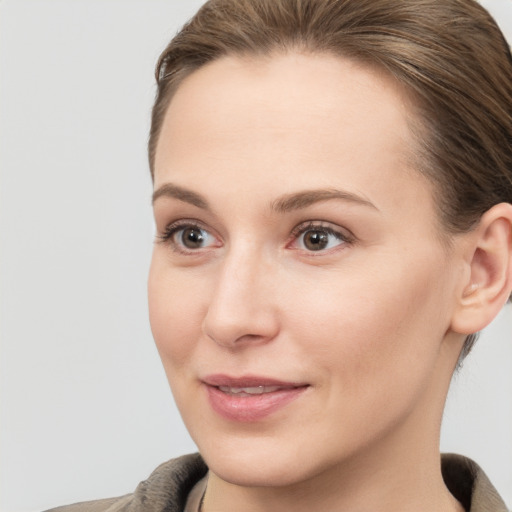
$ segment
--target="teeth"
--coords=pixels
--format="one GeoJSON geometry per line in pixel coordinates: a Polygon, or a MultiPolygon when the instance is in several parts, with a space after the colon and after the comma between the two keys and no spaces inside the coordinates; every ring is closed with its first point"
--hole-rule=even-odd
{"type": "Polygon", "coordinates": [[[263,386],[243,387],[239,387],[219,386],[219,389],[223,392],[229,394],[238,394],[238,395],[242,394],[243,396],[250,395],[259,395],[264,393],[268,393],[276,391],[281,388],[278,386],[263,386]]]}

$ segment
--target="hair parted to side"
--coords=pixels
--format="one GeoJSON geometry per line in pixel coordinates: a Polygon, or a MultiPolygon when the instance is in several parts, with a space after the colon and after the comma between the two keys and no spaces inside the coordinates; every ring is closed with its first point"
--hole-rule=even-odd
{"type": "MultiPolygon", "coordinates": [[[[153,176],[156,149],[165,113],[175,91],[187,76],[204,65],[224,56],[266,55],[294,50],[315,53],[328,53],[356,60],[383,69],[405,87],[415,101],[420,130],[413,130],[418,148],[417,168],[433,182],[442,225],[448,233],[458,233],[470,230],[488,209],[501,202],[512,203],[512,56],[505,38],[488,12],[474,0],[209,0],[172,40],[159,58],[156,69],[157,93],[153,109],[148,149],[150,169],[153,176]]],[[[460,358],[470,352],[477,335],[469,335],[460,358]]]]}

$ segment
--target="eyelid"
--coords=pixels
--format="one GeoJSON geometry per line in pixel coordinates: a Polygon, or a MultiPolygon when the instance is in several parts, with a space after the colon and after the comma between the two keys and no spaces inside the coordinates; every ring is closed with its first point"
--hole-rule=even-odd
{"type": "Polygon", "coordinates": [[[179,231],[189,228],[196,228],[200,230],[205,231],[215,240],[220,240],[220,238],[208,227],[202,222],[196,219],[181,219],[168,223],[164,228],[163,233],[157,235],[157,242],[160,243],[168,244],[173,251],[183,254],[192,255],[211,249],[213,247],[220,247],[223,243],[215,244],[202,248],[194,249],[187,248],[178,243],[175,242],[173,238],[179,231]]]}
{"type": "Polygon", "coordinates": [[[330,249],[315,251],[309,251],[305,249],[296,248],[297,250],[301,250],[311,255],[316,255],[316,256],[330,252],[339,248],[339,245],[353,244],[356,239],[352,232],[346,228],[341,227],[326,221],[320,220],[309,220],[298,225],[291,231],[291,240],[286,245],[288,247],[299,239],[300,236],[309,231],[319,230],[323,230],[338,238],[342,242],[335,247],[330,249]]]}

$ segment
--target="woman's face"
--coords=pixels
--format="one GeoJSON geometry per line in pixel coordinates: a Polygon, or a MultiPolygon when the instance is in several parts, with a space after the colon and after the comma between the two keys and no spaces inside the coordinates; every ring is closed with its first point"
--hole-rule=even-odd
{"type": "Polygon", "coordinates": [[[411,165],[414,146],[408,126],[409,101],[392,80],[379,73],[336,56],[290,54],[262,59],[223,58],[196,71],[180,85],[166,115],[156,154],[154,210],[158,234],[149,277],[149,299],[151,326],[174,396],[188,429],[212,471],[226,481],[256,485],[284,485],[312,478],[331,468],[374,455],[383,458],[399,446],[404,450],[436,438],[444,396],[461,340],[449,330],[460,267],[456,250],[441,244],[431,186],[411,165]]]}

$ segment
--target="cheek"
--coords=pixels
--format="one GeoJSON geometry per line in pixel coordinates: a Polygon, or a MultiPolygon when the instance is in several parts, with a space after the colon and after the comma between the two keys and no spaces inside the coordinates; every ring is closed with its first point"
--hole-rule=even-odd
{"type": "Polygon", "coordinates": [[[307,298],[289,303],[289,313],[295,333],[304,341],[303,351],[316,359],[335,378],[343,381],[346,386],[363,389],[380,378],[387,381],[394,371],[397,375],[425,374],[436,357],[438,346],[449,322],[443,318],[448,308],[443,300],[447,292],[435,287],[435,283],[442,283],[445,278],[441,265],[431,264],[437,260],[424,259],[416,256],[407,261],[402,258],[379,256],[373,265],[370,260],[360,267],[363,271],[353,268],[330,274],[323,280],[308,283],[303,281],[305,287],[302,291],[295,289],[289,296],[307,298]]]}
{"type": "Polygon", "coordinates": [[[166,371],[172,367],[180,371],[184,370],[186,361],[190,358],[201,332],[202,320],[201,305],[204,301],[205,290],[198,287],[190,286],[191,279],[184,272],[172,272],[167,265],[154,255],[151,265],[148,283],[148,293],[149,315],[151,328],[155,342],[166,371]]]}

